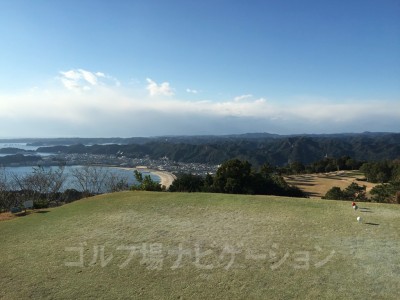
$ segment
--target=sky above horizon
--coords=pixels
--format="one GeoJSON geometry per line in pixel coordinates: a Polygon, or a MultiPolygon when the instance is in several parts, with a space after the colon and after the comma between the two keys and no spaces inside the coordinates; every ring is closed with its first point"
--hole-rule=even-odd
{"type": "Polygon", "coordinates": [[[313,0],[292,1],[284,0],[245,0],[164,1],[160,0],[104,1],[80,0],[56,1],[0,0],[0,138],[26,137],[117,137],[175,135],[224,134],[255,132],[286,134],[379,131],[400,132],[400,0],[341,0],[335,1],[313,0]]]}

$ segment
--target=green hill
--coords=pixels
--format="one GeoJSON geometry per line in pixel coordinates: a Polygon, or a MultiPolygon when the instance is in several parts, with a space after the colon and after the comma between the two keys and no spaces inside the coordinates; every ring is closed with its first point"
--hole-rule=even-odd
{"type": "Polygon", "coordinates": [[[397,299],[400,279],[400,205],[361,203],[359,211],[354,211],[349,202],[242,195],[129,192],[98,196],[0,223],[0,299],[139,299],[372,299],[397,299]],[[363,217],[363,223],[356,223],[357,216],[363,217]]]}

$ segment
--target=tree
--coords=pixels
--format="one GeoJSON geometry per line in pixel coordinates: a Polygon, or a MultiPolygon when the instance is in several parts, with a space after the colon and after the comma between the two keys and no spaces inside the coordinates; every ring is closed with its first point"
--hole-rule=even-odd
{"type": "Polygon", "coordinates": [[[394,160],[392,164],[392,174],[391,181],[396,182],[400,182],[400,160],[394,160]]]}
{"type": "Polygon", "coordinates": [[[63,166],[58,167],[57,169],[51,168],[45,168],[41,166],[33,167],[32,173],[23,175],[11,174],[16,187],[21,191],[20,196],[20,201],[27,200],[33,200],[35,208],[47,207],[50,200],[54,200],[58,201],[57,195],[61,189],[66,179],[63,166]]]}
{"type": "Polygon", "coordinates": [[[161,191],[163,190],[160,184],[159,183],[152,180],[150,175],[143,176],[139,171],[135,170],[134,173],[135,177],[138,182],[138,184],[131,187],[132,190],[154,191],[161,191]]]}
{"type": "Polygon", "coordinates": [[[76,185],[80,187],[81,191],[85,193],[87,196],[101,193],[105,191],[106,185],[109,175],[109,171],[101,167],[98,167],[86,165],[86,166],[74,168],[71,172],[73,178],[74,178],[76,185]]]}
{"type": "Polygon", "coordinates": [[[0,212],[4,211],[8,211],[13,205],[11,196],[9,190],[10,190],[10,186],[8,178],[7,173],[4,168],[0,168],[0,212]]]}
{"type": "Polygon", "coordinates": [[[266,162],[261,166],[260,171],[260,172],[264,177],[268,177],[270,176],[276,172],[276,167],[275,167],[268,162],[266,162]]]}
{"type": "Polygon", "coordinates": [[[212,175],[208,173],[207,173],[204,179],[203,190],[203,192],[212,192],[214,191],[213,184],[213,180],[214,180],[212,175]]]}
{"type": "Polygon", "coordinates": [[[143,177],[142,173],[137,170],[134,170],[134,174],[135,178],[137,181],[137,182],[142,183],[143,181],[143,177]]]}
{"type": "Polygon", "coordinates": [[[337,171],[337,167],[336,163],[332,160],[329,160],[329,162],[325,167],[325,172],[330,172],[337,171]]]}
{"type": "Polygon", "coordinates": [[[240,194],[248,192],[251,172],[251,164],[247,161],[242,161],[238,159],[233,159],[225,162],[219,167],[216,173],[214,180],[214,187],[216,191],[220,192],[240,194]]]}
{"type": "Polygon", "coordinates": [[[372,198],[371,200],[375,202],[386,203],[399,203],[400,205],[400,182],[389,182],[391,183],[382,184],[375,186],[371,191],[372,198]]]}
{"type": "Polygon", "coordinates": [[[57,205],[58,205],[59,200],[57,196],[58,193],[60,192],[64,185],[66,181],[67,177],[64,171],[65,170],[64,166],[60,166],[56,169],[50,168],[46,174],[48,182],[48,186],[47,199],[56,201],[57,205]]]}
{"type": "Polygon", "coordinates": [[[260,172],[252,171],[251,164],[246,161],[241,161],[237,159],[233,159],[223,163],[217,171],[216,175],[214,178],[214,191],[219,192],[235,194],[253,194],[276,195],[283,195],[297,197],[306,197],[306,195],[298,188],[288,184],[281,175],[276,174],[273,168],[267,164],[261,167],[260,172]]]}
{"type": "Polygon", "coordinates": [[[345,199],[359,201],[364,201],[367,199],[366,196],[366,187],[365,185],[361,186],[354,182],[352,182],[343,192],[345,196],[345,199]]]}
{"type": "Polygon", "coordinates": [[[340,187],[335,186],[330,189],[329,189],[325,195],[325,196],[321,197],[324,199],[333,200],[345,200],[345,196],[343,192],[340,187]]]}
{"type": "Polygon", "coordinates": [[[296,186],[290,185],[287,183],[281,175],[273,175],[272,177],[272,181],[273,185],[272,186],[272,190],[267,194],[279,195],[279,196],[300,197],[307,197],[307,196],[301,189],[296,186]]]}
{"type": "Polygon", "coordinates": [[[360,167],[360,163],[355,160],[351,158],[348,158],[345,163],[346,168],[352,170],[354,170],[360,167]]]}
{"type": "Polygon", "coordinates": [[[362,171],[369,182],[376,182],[383,183],[388,182],[391,180],[392,176],[392,166],[394,166],[386,161],[382,161],[384,162],[366,163],[365,163],[361,166],[360,171],[362,171]]]}
{"type": "Polygon", "coordinates": [[[169,188],[169,191],[174,192],[200,192],[204,190],[205,180],[203,177],[197,175],[189,174],[179,174],[172,184],[169,188]]]}
{"type": "Polygon", "coordinates": [[[382,184],[376,186],[371,189],[370,193],[372,196],[371,200],[374,202],[383,203],[387,203],[391,197],[391,190],[389,184],[382,184]]]}
{"type": "Polygon", "coordinates": [[[336,167],[337,171],[344,170],[346,168],[346,164],[345,164],[347,159],[349,158],[345,156],[341,156],[343,157],[340,157],[336,159],[335,160],[336,167]]]}
{"type": "Polygon", "coordinates": [[[106,190],[111,193],[116,192],[127,190],[129,189],[128,179],[125,177],[120,176],[112,173],[109,173],[105,183],[106,190]]]}
{"type": "MultiPolygon", "coordinates": [[[[171,192],[183,191],[186,192],[214,192],[219,193],[242,194],[278,195],[296,197],[308,197],[299,188],[288,184],[281,175],[276,174],[274,168],[267,164],[261,167],[260,172],[257,172],[251,169],[251,164],[246,161],[242,161],[238,159],[233,159],[225,162],[219,167],[214,177],[208,174],[204,178],[200,176],[189,174],[180,174],[170,187],[171,192]]],[[[136,174],[138,181],[144,180],[140,174],[136,174]]]]}
{"type": "Polygon", "coordinates": [[[299,174],[304,173],[305,169],[305,167],[302,163],[298,162],[293,162],[291,163],[290,163],[289,167],[292,173],[295,174],[299,174]]]}
{"type": "Polygon", "coordinates": [[[367,200],[366,195],[366,186],[359,186],[357,183],[353,182],[347,187],[343,190],[340,189],[340,187],[333,187],[329,190],[327,192],[323,198],[322,196],[323,199],[336,200],[344,200],[361,201],[365,201],[367,200]]]}

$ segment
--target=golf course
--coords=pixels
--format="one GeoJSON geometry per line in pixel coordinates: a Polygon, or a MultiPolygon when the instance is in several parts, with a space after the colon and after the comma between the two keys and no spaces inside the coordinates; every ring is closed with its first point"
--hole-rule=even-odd
{"type": "Polygon", "coordinates": [[[28,215],[0,222],[0,299],[385,299],[398,299],[400,286],[400,205],[359,203],[359,210],[352,209],[351,202],[266,196],[128,191],[87,198],[59,207],[36,211],[28,215]],[[357,217],[363,220],[357,223],[357,217]]]}
{"type": "Polygon", "coordinates": [[[365,185],[367,194],[368,195],[372,188],[378,184],[372,183],[361,179],[365,178],[364,174],[358,171],[335,171],[337,172],[322,173],[304,174],[300,174],[296,175],[286,176],[285,180],[290,184],[297,186],[307,193],[310,197],[315,198],[320,198],[324,196],[328,190],[334,187],[339,187],[344,189],[348,186],[353,182],[359,185],[365,185]]]}

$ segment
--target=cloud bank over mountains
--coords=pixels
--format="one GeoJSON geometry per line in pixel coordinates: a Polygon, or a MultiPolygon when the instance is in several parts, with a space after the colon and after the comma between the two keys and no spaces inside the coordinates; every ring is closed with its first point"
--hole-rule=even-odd
{"type": "Polygon", "coordinates": [[[80,69],[60,71],[56,78],[56,84],[13,94],[0,94],[0,137],[50,137],[61,136],[100,137],[119,136],[123,137],[136,136],[210,134],[223,134],[253,132],[266,132],[286,134],[295,133],[323,133],[377,131],[397,131],[400,126],[400,108],[389,101],[381,100],[357,102],[349,100],[338,102],[327,100],[308,100],[304,98],[294,101],[279,102],[264,96],[256,96],[252,94],[237,95],[231,99],[219,100],[201,98],[201,92],[189,88],[181,90],[175,88],[167,81],[159,83],[148,77],[141,88],[134,88],[128,84],[124,85],[116,78],[103,72],[80,69]]]}

